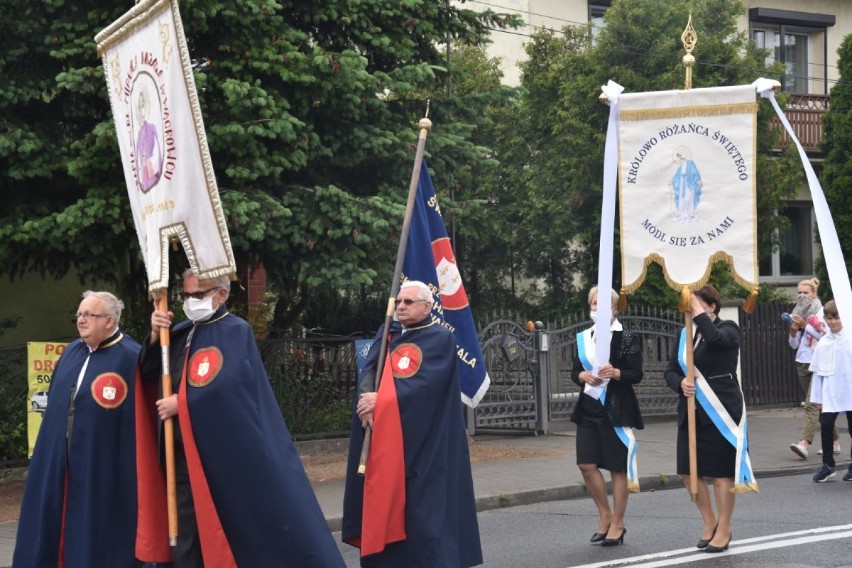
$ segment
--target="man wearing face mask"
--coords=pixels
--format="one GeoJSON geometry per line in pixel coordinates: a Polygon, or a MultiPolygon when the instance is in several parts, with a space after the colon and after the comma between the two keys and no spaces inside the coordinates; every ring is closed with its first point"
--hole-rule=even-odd
{"type": "Polygon", "coordinates": [[[190,269],[183,274],[183,308],[188,320],[171,327],[173,313],[155,310],[151,317],[152,331],[140,354],[141,377],[149,391],[138,398],[155,402],[137,405],[140,515],[136,554],[145,562],[168,562],[167,527],[162,477],[162,443],[158,443],[156,422],[174,417],[178,526],[177,546],[173,550],[175,567],[232,566],[332,567],[345,566],[293,445],[262,363],[253,332],[246,321],[229,313],[226,304],[231,284],[226,276],[201,281],[190,269]],[[170,368],[174,395],[164,398],[156,394],[162,374],[160,329],[170,328],[170,368]]]}

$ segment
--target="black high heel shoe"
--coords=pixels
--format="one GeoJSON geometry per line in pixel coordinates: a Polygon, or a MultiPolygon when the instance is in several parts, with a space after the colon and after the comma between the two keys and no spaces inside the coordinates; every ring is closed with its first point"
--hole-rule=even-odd
{"type": "Polygon", "coordinates": [[[709,545],[710,541],[714,538],[718,525],[714,528],[710,538],[706,539],[700,539],[697,544],[697,548],[700,549],[704,549],[709,545]]]}
{"type": "Polygon", "coordinates": [[[732,539],[732,532],[726,544],[720,547],[709,545],[703,550],[707,553],[719,553],[728,550],[730,543],[732,539]]]}
{"type": "Polygon", "coordinates": [[[596,543],[604,540],[606,536],[606,532],[602,533],[595,532],[592,537],[591,537],[589,542],[592,543],[596,543]]]}
{"type": "Polygon", "coordinates": [[[601,542],[601,546],[607,547],[612,546],[624,544],[623,543],[626,532],[626,528],[623,528],[620,536],[616,539],[612,539],[604,538],[601,542]]]}

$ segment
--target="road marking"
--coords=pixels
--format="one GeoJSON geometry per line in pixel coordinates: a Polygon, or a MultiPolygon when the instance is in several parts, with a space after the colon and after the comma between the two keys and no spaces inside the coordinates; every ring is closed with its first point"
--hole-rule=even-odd
{"type": "Polygon", "coordinates": [[[721,555],[728,556],[830,540],[846,538],[852,538],[852,525],[839,525],[841,526],[815,528],[806,530],[742,539],[733,541],[729,550],[720,554],[709,554],[692,547],[644,555],[570,567],[567,568],[601,568],[627,566],[634,568],[656,568],[719,558],[721,555]]]}

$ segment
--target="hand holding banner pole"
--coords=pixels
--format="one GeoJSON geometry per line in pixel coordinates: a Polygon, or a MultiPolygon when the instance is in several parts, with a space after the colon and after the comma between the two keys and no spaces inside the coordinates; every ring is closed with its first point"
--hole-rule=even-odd
{"type": "MultiPolygon", "coordinates": [[[[425,142],[432,124],[428,117],[428,102],[426,116],[419,121],[420,130],[405,212],[389,298],[385,315],[384,330],[381,339],[379,355],[376,370],[375,389],[377,393],[386,359],[388,342],[388,332],[393,320],[396,299],[399,289],[412,215],[417,194],[417,190],[425,147],[425,142]]],[[[358,475],[365,475],[367,461],[369,454],[372,435],[372,429],[368,424],[365,431],[361,454],[358,467],[358,475]]]]}

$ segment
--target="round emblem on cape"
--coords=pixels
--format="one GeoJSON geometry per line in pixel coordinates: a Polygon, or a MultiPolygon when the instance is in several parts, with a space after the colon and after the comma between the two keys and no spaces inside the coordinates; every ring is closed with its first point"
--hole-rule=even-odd
{"type": "Polygon", "coordinates": [[[399,379],[404,379],[409,378],[418,372],[422,363],[423,356],[420,348],[416,345],[412,343],[405,343],[395,348],[391,354],[391,364],[393,376],[399,379]]]}
{"type": "Polygon", "coordinates": [[[188,374],[187,379],[190,385],[196,387],[202,387],[207,385],[217,377],[223,366],[223,356],[220,350],[215,347],[206,347],[198,350],[192,355],[188,365],[188,374]]]}
{"type": "Polygon", "coordinates": [[[466,308],[469,304],[453,251],[448,238],[442,238],[432,242],[432,247],[440,291],[440,297],[441,303],[445,309],[456,310],[466,308]]]}
{"type": "Polygon", "coordinates": [[[109,410],[119,407],[126,399],[128,392],[128,386],[125,380],[119,375],[115,373],[109,372],[98,375],[91,383],[91,393],[96,403],[102,407],[109,410]]]}

